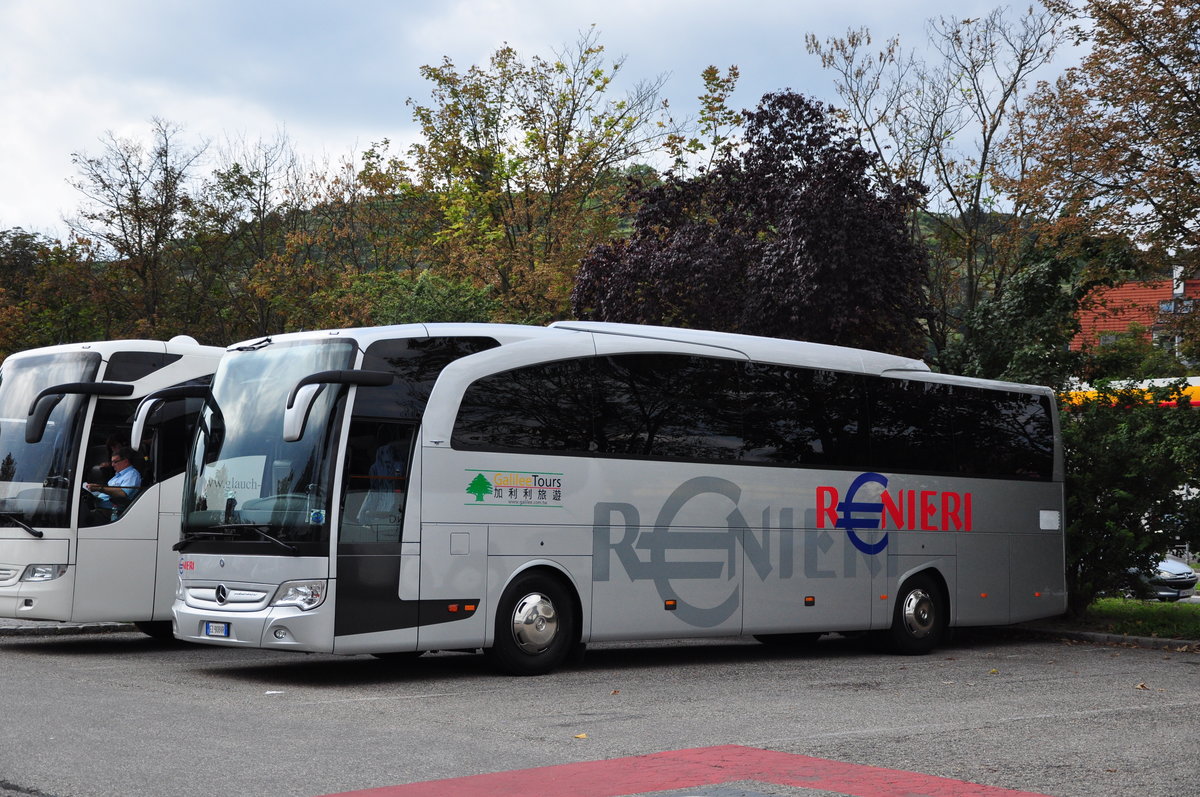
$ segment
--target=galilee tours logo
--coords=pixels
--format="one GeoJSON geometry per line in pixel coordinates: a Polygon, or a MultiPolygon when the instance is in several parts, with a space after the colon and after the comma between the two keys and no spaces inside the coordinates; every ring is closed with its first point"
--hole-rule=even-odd
{"type": "Polygon", "coordinates": [[[563,507],[563,473],[501,471],[477,469],[467,469],[468,479],[465,492],[474,498],[467,505],[547,507],[563,507]]]}

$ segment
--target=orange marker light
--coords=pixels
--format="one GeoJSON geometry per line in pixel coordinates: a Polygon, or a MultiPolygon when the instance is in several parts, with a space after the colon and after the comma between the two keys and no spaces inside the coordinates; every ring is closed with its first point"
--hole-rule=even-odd
{"type": "Polygon", "coordinates": [[[664,601],[664,609],[670,611],[676,610],[677,606],[677,601],[673,599],[669,599],[664,601]]]}
{"type": "Polygon", "coordinates": [[[464,608],[466,612],[474,612],[478,607],[474,604],[465,604],[464,608]]]}
{"type": "Polygon", "coordinates": [[[890,597],[886,594],[881,594],[880,596],[880,600],[884,600],[885,601],[890,597]]]}
{"type": "Polygon", "coordinates": [[[448,604],[447,610],[451,613],[457,613],[459,610],[459,604],[448,604]]]}
{"type": "Polygon", "coordinates": [[[815,596],[804,596],[803,602],[805,606],[815,606],[815,596]]]}
{"type": "Polygon", "coordinates": [[[980,593],[980,597],[985,599],[988,597],[988,593],[984,592],[986,593],[980,593]]]}

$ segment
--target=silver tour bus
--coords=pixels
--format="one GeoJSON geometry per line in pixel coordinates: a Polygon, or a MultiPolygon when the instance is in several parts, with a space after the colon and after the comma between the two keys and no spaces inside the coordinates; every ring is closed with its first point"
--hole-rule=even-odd
{"type": "Polygon", "coordinates": [[[559,322],[546,328],[479,324],[431,324],[288,334],[231,347],[222,361],[201,416],[184,498],[175,635],[184,640],[235,646],[378,655],[481,648],[498,668],[517,675],[549,672],[589,642],[747,634],[771,644],[803,644],[827,632],[876,632],[901,653],[923,653],[936,646],[948,627],[1011,623],[1059,614],[1065,609],[1062,461],[1053,393],[1047,388],[935,375],[919,360],[839,347],[712,332],[589,322],[559,322]]]}
{"type": "Polygon", "coordinates": [[[144,395],[170,386],[207,385],[224,349],[200,345],[190,337],[180,336],[167,341],[127,340],[69,344],[30,350],[11,355],[0,364],[0,617],[64,621],[133,621],[146,633],[171,639],[171,605],[176,591],[178,560],[171,547],[179,539],[184,467],[201,399],[180,399],[158,402],[130,465],[140,472],[141,487],[132,495],[102,499],[86,485],[105,484],[112,475],[110,458],[119,447],[131,445],[135,409],[144,395]]]}

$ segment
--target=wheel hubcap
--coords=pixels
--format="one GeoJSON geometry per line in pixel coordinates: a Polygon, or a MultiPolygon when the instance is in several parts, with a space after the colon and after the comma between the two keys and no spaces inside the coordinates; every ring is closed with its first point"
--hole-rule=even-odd
{"type": "Polygon", "coordinates": [[[540,593],[530,593],[517,602],[514,611],[512,620],[513,636],[519,648],[526,653],[531,654],[541,653],[551,646],[558,632],[558,617],[554,606],[548,597],[540,593]]]}
{"type": "Polygon", "coordinates": [[[902,617],[905,628],[909,635],[918,639],[927,637],[933,632],[936,619],[936,608],[932,595],[923,589],[914,589],[905,596],[902,608],[902,617]]]}

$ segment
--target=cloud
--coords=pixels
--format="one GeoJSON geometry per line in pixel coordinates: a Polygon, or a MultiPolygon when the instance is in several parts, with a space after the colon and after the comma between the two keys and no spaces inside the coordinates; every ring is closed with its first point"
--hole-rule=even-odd
{"type": "Polygon", "coordinates": [[[179,125],[197,141],[233,136],[270,138],[282,128],[303,151],[317,157],[341,158],[387,136],[396,143],[414,135],[408,98],[427,101],[429,92],[418,67],[449,57],[461,69],[483,62],[505,42],[524,56],[550,57],[595,23],[609,57],[626,57],[626,83],[670,75],[665,93],[681,114],[695,104],[703,67],[739,65],[743,77],[733,105],[752,108],[764,92],[788,87],[833,101],[832,82],[802,46],[805,32],[842,36],[848,27],[870,26],[880,40],[898,32],[908,41],[923,40],[923,18],[940,13],[976,15],[991,5],[971,0],[906,3],[878,0],[843,0],[837,3],[749,0],[733,6],[723,0],[453,0],[435,3],[370,0],[340,3],[311,0],[107,0],[103,3],[68,0],[7,0],[0,4],[0,29],[7,33],[0,59],[0,229],[12,226],[62,234],[61,215],[74,212],[80,198],[68,185],[72,152],[98,152],[105,132],[147,139],[154,116],[179,125]]]}

